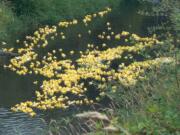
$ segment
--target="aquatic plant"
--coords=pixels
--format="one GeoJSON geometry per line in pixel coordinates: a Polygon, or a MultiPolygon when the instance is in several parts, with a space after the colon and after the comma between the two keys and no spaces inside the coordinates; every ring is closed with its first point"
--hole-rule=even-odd
{"type": "MultiPolygon", "coordinates": [[[[107,32],[103,32],[97,35],[98,39],[103,41],[104,43],[99,46],[89,43],[87,50],[83,52],[79,52],[79,57],[74,60],[67,58],[75,56],[75,52],[72,50],[67,55],[62,49],[54,50],[42,55],[39,52],[49,46],[49,41],[53,40],[60,37],[60,41],[66,39],[63,29],[70,28],[81,23],[87,27],[96,17],[103,17],[111,11],[110,7],[97,13],[87,15],[81,19],[75,19],[68,21],[59,22],[57,26],[47,26],[36,31],[35,31],[33,36],[27,36],[24,42],[24,47],[16,50],[15,48],[5,49],[5,51],[15,51],[20,55],[10,60],[10,64],[4,67],[7,68],[15,72],[20,75],[34,75],[43,77],[43,80],[38,80],[34,81],[34,85],[40,85],[40,89],[35,92],[35,100],[23,102],[12,107],[12,110],[16,112],[19,111],[30,114],[31,116],[35,116],[37,111],[35,110],[61,109],[65,109],[74,105],[88,105],[98,101],[105,95],[107,84],[111,82],[115,82],[120,85],[127,87],[135,85],[138,80],[143,78],[146,71],[154,67],[159,67],[165,63],[171,63],[173,59],[164,57],[153,59],[149,53],[148,57],[141,55],[147,51],[152,50],[163,45],[163,43],[158,40],[155,35],[151,37],[142,37],[125,31],[118,33],[114,33],[111,27],[111,23],[107,21],[107,32]],[[115,41],[120,42],[124,42],[124,45],[116,45],[116,47],[109,48],[105,41],[115,41]],[[87,94],[93,91],[97,91],[97,94],[94,98],[87,94]],[[118,66],[113,66],[113,62],[117,60],[116,65],[118,66]],[[89,87],[94,85],[94,90],[89,87]]],[[[76,37],[81,38],[82,37],[81,32],[76,37]]],[[[88,34],[92,34],[91,30],[88,30],[88,34]]],[[[114,86],[113,91],[117,90],[114,86]]],[[[21,41],[17,40],[17,44],[21,41]]]]}

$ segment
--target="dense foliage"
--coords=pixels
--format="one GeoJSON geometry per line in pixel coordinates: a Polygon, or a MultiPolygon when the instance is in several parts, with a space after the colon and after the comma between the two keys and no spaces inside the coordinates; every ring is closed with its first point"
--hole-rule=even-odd
{"type": "Polygon", "coordinates": [[[32,33],[36,29],[41,26],[49,24],[54,24],[58,23],[59,20],[63,20],[82,17],[83,16],[89,13],[91,13],[99,10],[110,5],[113,9],[118,7],[121,1],[122,0],[105,0],[107,1],[101,0],[96,0],[84,1],[80,0],[76,1],[72,0],[37,0],[39,1],[31,0],[2,0],[0,3],[0,15],[2,16],[0,22],[0,30],[1,28],[0,37],[0,41],[2,42],[6,42],[10,46],[14,46],[16,38],[17,39],[23,39],[25,35],[32,33]]]}
{"type": "Polygon", "coordinates": [[[160,0],[162,1],[156,0],[152,1],[148,0],[138,0],[144,5],[145,5],[140,11],[139,13],[146,16],[153,17],[154,21],[155,21],[155,25],[150,27],[149,28],[149,32],[153,33],[157,33],[161,35],[165,35],[165,31],[166,32],[174,34],[179,34],[180,30],[180,25],[179,27],[180,21],[180,4],[179,0],[173,0],[175,1],[167,0],[160,0]],[[164,33],[162,33],[163,31],[164,33]]]}

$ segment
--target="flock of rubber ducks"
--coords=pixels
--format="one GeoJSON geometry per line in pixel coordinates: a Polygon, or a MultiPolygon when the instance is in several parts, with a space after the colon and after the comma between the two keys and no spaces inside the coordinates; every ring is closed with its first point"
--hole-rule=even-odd
{"type": "MultiPolygon", "coordinates": [[[[65,28],[82,23],[87,27],[96,17],[103,17],[111,11],[110,7],[106,9],[97,13],[87,15],[81,20],[74,19],[71,21],[65,21],[59,22],[57,26],[46,26],[34,32],[34,36],[26,36],[26,40],[23,41],[24,47],[17,49],[12,48],[4,50],[10,52],[14,51],[18,53],[19,56],[12,58],[9,65],[3,66],[11,70],[19,75],[32,75],[43,76],[45,80],[35,80],[33,85],[40,85],[39,89],[35,93],[35,100],[20,103],[11,108],[16,112],[20,111],[28,114],[32,116],[36,115],[37,110],[58,109],[65,109],[74,105],[90,105],[99,100],[106,95],[106,91],[108,90],[108,86],[112,81],[119,85],[130,86],[135,85],[138,79],[142,79],[146,70],[154,66],[159,66],[164,58],[149,60],[138,62],[133,56],[133,54],[138,54],[145,51],[146,49],[150,49],[156,46],[162,45],[163,43],[157,40],[156,36],[143,38],[135,34],[124,31],[117,33],[113,32],[110,21],[106,23],[107,29],[108,32],[103,32],[97,35],[98,40],[115,40],[119,41],[123,40],[126,42],[131,41],[131,45],[122,45],[112,48],[108,48],[108,44],[104,42],[101,46],[104,50],[100,50],[96,45],[89,43],[87,45],[87,50],[80,53],[80,57],[75,60],[68,59],[67,55],[74,56],[75,51],[70,51],[68,55],[61,49],[53,50],[44,55],[40,60],[37,48],[43,49],[50,45],[48,40],[53,40],[61,36],[60,40],[64,40],[67,38],[61,29],[65,28]],[[94,99],[93,99],[87,95],[87,91],[91,91],[88,86],[95,85],[100,94],[94,99]],[[123,63],[124,62],[118,63],[118,69],[114,69],[112,66],[112,61],[118,59],[126,59],[126,61],[133,61],[129,64],[123,63]],[[56,54],[60,54],[61,58],[57,58],[56,54]],[[124,54],[129,54],[125,56],[124,54]]],[[[112,88],[112,92],[118,92],[118,88],[115,84],[112,88]]],[[[88,30],[88,34],[92,34],[92,30],[88,30]]],[[[21,44],[21,41],[17,40],[17,44],[21,44]]],[[[79,39],[82,35],[78,34],[79,39]]]]}

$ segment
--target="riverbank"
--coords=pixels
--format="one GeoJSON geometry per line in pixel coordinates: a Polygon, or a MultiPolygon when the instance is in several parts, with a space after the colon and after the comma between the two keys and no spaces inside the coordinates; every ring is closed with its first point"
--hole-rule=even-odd
{"type": "Polygon", "coordinates": [[[96,108],[94,104],[95,109],[91,109],[83,110],[76,112],[72,114],[60,121],[56,120],[52,121],[49,126],[50,132],[54,134],[64,133],[69,134],[73,133],[73,135],[83,134],[90,135],[115,135],[122,134],[129,135],[134,134],[138,135],[147,134],[152,134],[165,135],[163,134],[172,135],[178,135],[180,132],[180,105],[179,107],[180,99],[180,93],[179,89],[180,77],[180,64],[179,66],[180,59],[180,55],[178,52],[178,56],[177,61],[171,64],[163,66],[161,69],[155,69],[147,73],[146,74],[146,79],[137,83],[136,86],[128,89],[124,89],[124,93],[117,92],[114,94],[109,95],[111,102],[109,107],[100,107],[96,108]],[[77,119],[77,115],[86,116],[86,119],[81,120],[80,124],[77,119]],[[91,111],[94,115],[94,118],[89,114],[91,111]],[[108,119],[108,125],[106,119],[104,122],[104,117],[108,119]],[[83,125],[83,124],[90,122],[88,125],[83,125]],[[122,100],[126,104],[122,104],[122,100]],[[121,94],[121,96],[118,95],[121,94]]]}

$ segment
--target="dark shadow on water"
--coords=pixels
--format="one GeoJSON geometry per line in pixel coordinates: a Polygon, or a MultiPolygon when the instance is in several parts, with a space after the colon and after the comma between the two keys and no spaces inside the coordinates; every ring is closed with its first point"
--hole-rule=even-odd
{"type": "Polygon", "coordinates": [[[22,101],[30,100],[34,96],[34,92],[35,86],[34,87],[33,83],[34,78],[33,80],[31,77],[24,76],[20,76],[15,73],[12,72],[8,70],[6,70],[2,67],[0,67],[0,107],[9,107],[18,103],[22,101]]]}

